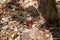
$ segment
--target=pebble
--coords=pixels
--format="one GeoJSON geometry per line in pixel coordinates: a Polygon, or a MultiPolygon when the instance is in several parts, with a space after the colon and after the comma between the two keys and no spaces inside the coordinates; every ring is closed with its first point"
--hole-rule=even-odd
{"type": "Polygon", "coordinates": [[[14,31],[18,31],[17,27],[16,29],[15,27],[14,31]]]}
{"type": "Polygon", "coordinates": [[[20,35],[16,38],[14,39],[16,40],[20,40],[20,35]]]}

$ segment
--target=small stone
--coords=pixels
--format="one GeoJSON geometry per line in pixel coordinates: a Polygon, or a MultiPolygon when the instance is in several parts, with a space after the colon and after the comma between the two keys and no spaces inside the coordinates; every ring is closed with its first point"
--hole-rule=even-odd
{"type": "Polygon", "coordinates": [[[16,40],[20,40],[20,35],[16,38],[14,39],[16,40]]]}
{"type": "Polygon", "coordinates": [[[16,29],[15,27],[14,31],[18,31],[17,27],[16,29]]]}

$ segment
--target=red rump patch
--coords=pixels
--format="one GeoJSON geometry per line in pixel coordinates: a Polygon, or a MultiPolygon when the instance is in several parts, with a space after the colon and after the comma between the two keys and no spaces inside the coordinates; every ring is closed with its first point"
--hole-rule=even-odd
{"type": "Polygon", "coordinates": [[[27,25],[31,27],[33,23],[31,22],[33,21],[29,21],[28,20],[27,25]]]}

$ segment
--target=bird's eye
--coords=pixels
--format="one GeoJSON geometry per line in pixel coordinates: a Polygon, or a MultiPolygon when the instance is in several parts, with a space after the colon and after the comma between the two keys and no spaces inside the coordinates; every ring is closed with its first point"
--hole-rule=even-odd
{"type": "Polygon", "coordinates": [[[31,17],[28,13],[27,18],[30,17],[31,17]]]}
{"type": "Polygon", "coordinates": [[[31,16],[26,16],[29,17],[31,16]]]}

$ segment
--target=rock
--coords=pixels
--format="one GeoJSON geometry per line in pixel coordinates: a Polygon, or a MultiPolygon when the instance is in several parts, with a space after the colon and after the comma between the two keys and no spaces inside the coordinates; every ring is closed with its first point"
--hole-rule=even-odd
{"type": "Polygon", "coordinates": [[[38,4],[39,8],[38,9],[41,13],[41,14],[47,23],[54,23],[52,22],[58,21],[59,17],[58,16],[58,11],[56,5],[56,1],[55,0],[51,1],[53,0],[38,0],[38,4]]]}
{"type": "Polygon", "coordinates": [[[15,38],[15,40],[20,40],[20,36],[16,37],[18,38],[15,38]]]}
{"type": "Polygon", "coordinates": [[[31,29],[27,29],[26,31],[26,29],[22,32],[22,36],[21,39],[24,40],[53,40],[52,34],[47,30],[41,29],[43,30],[38,30],[37,28],[33,28],[31,29]]]}

